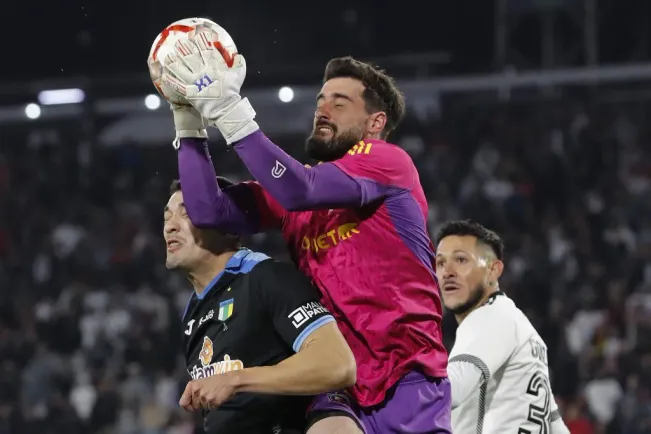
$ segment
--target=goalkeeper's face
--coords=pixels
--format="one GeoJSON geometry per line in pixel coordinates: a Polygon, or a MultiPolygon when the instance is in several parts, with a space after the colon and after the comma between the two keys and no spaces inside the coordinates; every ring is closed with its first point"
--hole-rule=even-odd
{"type": "Polygon", "coordinates": [[[489,293],[493,262],[483,245],[478,244],[476,238],[472,236],[463,236],[451,235],[442,239],[437,247],[436,264],[436,273],[445,307],[457,316],[468,312],[483,302],[489,293]]]}
{"type": "Polygon", "coordinates": [[[375,117],[367,111],[363,95],[365,87],[360,81],[345,77],[339,77],[327,81],[317,97],[317,105],[313,125],[313,130],[306,143],[306,152],[312,158],[319,161],[332,161],[343,157],[355,144],[369,136],[369,125],[375,117]]]}
{"type": "Polygon", "coordinates": [[[201,231],[194,227],[190,221],[183,200],[183,195],[181,191],[177,191],[170,198],[164,210],[164,236],[166,244],[166,267],[169,269],[175,269],[179,268],[189,272],[196,270],[210,257],[211,253],[207,250],[201,247],[198,241],[198,237],[201,231]]]}

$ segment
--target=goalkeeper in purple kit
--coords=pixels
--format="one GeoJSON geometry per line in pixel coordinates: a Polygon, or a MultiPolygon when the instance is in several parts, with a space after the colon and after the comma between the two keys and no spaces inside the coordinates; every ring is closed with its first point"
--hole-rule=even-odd
{"type": "Polygon", "coordinates": [[[404,150],[385,141],[387,134],[396,127],[404,111],[404,102],[390,77],[371,66],[350,58],[335,59],[327,65],[325,84],[317,97],[314,130],[307,144],[310,155],[324,163],[307,169],[267,139],[254,120],[256,114],[247,99],[239,95],[247,71],[243,57],[238,54],[229,66],[207,37],[197,37],[195,41],[178,41],[176,53],[164,59],[163,83],[183,95],[193,107],[173,107],[177,138],[174,143],[179,152],[179,168],[189,219],[197,227],[216,227],[238,233],[253,233],[270,229],[280,229],[296,262],[321,290],[323,304],[331,310],[357,361],[357,382],[354,388],[317,396],[308,416],[311,434],[352,433],[450,433],[450,387],[446,371],[447,359],[440,326],[442,311],[433,265],[434,251],[427,233],[427,203],[413,162],[404,150]],[[258,182],[242,183],[223,191],[218,188],[205,141],[207,126],[216,126],[233,147],[258,182]]]}

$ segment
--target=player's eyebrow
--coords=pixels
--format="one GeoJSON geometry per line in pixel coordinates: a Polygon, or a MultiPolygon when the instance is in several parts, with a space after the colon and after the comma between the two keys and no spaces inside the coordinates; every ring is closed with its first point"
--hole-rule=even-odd
{"type": "MultiPolygon", "coordinates": [[[[345,99],[349,101],[353,102],[352,98],[348,97],[350,96],[341,93],[336,92],[332,94],[333,99],[339,99],[337,98],[345,99]]],[[[325,99],[325,94],[321,91],[317,96],[316,100],[317,102],[322,99],[325,99]]]]}
{"type": "MultiPolygon", "coordinates": [[[[468,254],[467,252],[461,249],[457,249],[449,253],[452,254],[460,253],[467,254],[468,254]]],[[[436,255],[437,257],[442,256],[444,255],[438,251],[437,251],[436,255]]]]}

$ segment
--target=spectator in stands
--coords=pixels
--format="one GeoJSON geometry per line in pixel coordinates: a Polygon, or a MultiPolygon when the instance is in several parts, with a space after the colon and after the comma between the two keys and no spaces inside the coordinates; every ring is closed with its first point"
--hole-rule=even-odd
{"type": "MultiPolygon", "coordinates": [[[[548,344],[553,382],[573,434],[643,434],[651,432],[651,175],[647,125],[641,105],[582,106],[577,103],[520,104],[516,106],[455,106],[453,101],[442,106],[442,118],[429,120],[410,118],[396,140],[414,154],[430,204],[430,228],[433,232],[446,219],[473,218],[505,235],[509,261],[503,285],[532,320],[548,344]]],[[[75,149],[78,131],[64,125],[40,127],[31,124],[7,130],[0,156],[0,285],[10,290],[0,291],[0,434],[55,433],[191,434],[195,421],[177,408],[179,389],[188,380],[176,352],[181,332],[179,318],[188,297],[184,279],[166,274],[161,254],[160,213],[167,196],[167,180],[175,178],[175,154],[139,147],[94,149],[91,164],[87,167],[75,149]]],[[[247,178],[233,154],[220,147],[212,151],[220,172],[237,179],[247,178]]],[[[250,247],[288,259],[280,237],[267,233],[248,240],[250,247]]],[[[279,139],[292,152],[301,152],[302,137],[279,139]]],[[[446,343],[454,340],[454,323],[446,321],[446,343]]]]}

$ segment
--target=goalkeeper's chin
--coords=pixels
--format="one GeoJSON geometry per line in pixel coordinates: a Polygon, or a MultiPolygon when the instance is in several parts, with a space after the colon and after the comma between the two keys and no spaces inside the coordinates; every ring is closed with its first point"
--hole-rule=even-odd
{"type": "Polygon", "coordinates": [[[312,134],[307,140],[305,146],[305,151],[310,158],[323,162],[333,161],[343,157],[350,148],[346,145],[342,145],[337,142],[334,137],[326,138],[320,135],[316,135],[312,134]]]}

